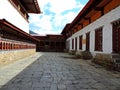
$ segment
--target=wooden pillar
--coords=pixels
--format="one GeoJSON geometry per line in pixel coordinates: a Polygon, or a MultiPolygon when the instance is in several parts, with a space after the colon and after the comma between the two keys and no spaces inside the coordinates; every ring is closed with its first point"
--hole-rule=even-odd
{"type": "Polygon", "coordinates": [[[7,49],[6,48],[6,43],[4,41],[3,46],[3,50],[7,49]]]}
{"type": "Polygon", "coordinates": [[[2,41],[0,41],[0,50],[2,50],[2,41]]]}
{"type": "Polygon", "coordinates": [[[13,49],[15,49],[15,42],[13,45],[13,49]]]}
{"type": "Polygon", "coordinates": [[[8,50],[8,42],[6,42],[6,50],[8,50]]]}
{"type": "Polygon", "coordinates": [[[11,50],[11,43],[9,43],[9,50],[11,50]]]}
{"type": "Polygon", "coordinates": [[[13,51],[14,47],[14,43],[11,44],[11,48],[13,51]]]}
{"type": "Polygon", "coordinates": [[[8,50],[10,50],[10,41],[8,44],[8,50]]]}
{"type": "Polygon", "coordinates": [[[2,49],[0,50],[3,50],[3,41],[2,44],[2,48],[1,46],[2,49]]]}

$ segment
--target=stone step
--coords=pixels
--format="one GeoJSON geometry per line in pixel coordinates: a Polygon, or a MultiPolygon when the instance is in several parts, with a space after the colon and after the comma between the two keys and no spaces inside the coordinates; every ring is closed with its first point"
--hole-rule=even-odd
{"type": "Polygon", "coordinates": [[[120,64],[120,58],[115,58],[113,59],[116,64],[120,64]]]}
{"type": "Polygon", "coordinates": [[[120,54],[112,54],[112,56],[111,54],[112,58],[120,58],[120,54]]]}

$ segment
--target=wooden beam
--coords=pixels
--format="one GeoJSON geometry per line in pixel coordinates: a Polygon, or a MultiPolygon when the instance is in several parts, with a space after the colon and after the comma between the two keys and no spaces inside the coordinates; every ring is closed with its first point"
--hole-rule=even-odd
{"type": "Polygon", "coordinates": [[[89,20],[89,23],[91,23],[91,18],[89,17],[84,17],[85,20],[89,20]]]}
{"type": "Polygon", "coordinates": [[[81,25],[83,29],[83,24],[82,23],[78,23],[78,25],[81,25]]]}
{"type": "Polygon", "coordinates": [[[104,8],[102,7],[95,7],[94,10],[96,11],[100,11],[104,8]]]}
{"type": "Polygon", "coordinates": [[[101,16],[105,15],[104,14],[104,7],[97,7],[93,9],[96,11],[100,11],[101,12],[101,16]]]}

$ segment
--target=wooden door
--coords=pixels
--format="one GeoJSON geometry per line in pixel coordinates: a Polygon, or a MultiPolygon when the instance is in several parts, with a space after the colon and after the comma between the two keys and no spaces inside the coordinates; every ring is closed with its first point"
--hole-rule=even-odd
{"type": "Polygon", "coordinates": [[[89,51],[90,41],[90,33],[89,31],[86,35],[86,51],[89,51]]]}
{"type": "Polygon", "coordinates": [[[120,53],[120,23],[114,23],[113,26],[113,52],[116,53],[120,53]]]}
{"type": "Polygon", "coordinates": [[[77,52],[77,36],[75,39],[75,49],[77,52]]]}
{"type": "Polygon", "coordinates": [[[74,39],[72,39],[72,49],[74,49],[74,39]]]}
{"type": "Polygon", "coordinates": [[[79,49],[82,50],[82,36],[79,36],[79,49]]]}

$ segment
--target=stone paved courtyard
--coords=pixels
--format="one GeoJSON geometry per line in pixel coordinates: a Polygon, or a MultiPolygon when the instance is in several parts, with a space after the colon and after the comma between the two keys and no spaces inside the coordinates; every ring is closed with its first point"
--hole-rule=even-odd
{"type": "Polygon", "coordinates": [[[91,63],[90,60],[88,61],[85,60],[72,58],[74,56],[71,56],[66,53],[37,53],[37,54],[28,58],[20,60],[0,68],[0,90],[120,90],[120,73],[111,71],[108,71],[101,67],[97,65],[91,63]]]}

